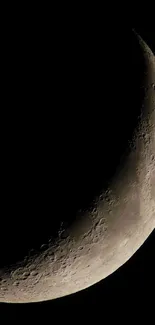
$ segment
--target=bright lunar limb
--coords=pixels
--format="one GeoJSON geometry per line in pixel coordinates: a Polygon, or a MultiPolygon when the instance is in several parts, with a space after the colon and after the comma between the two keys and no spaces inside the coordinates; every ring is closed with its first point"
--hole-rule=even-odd
{"type": "Polygon", "coordinates": [[[92,207],[84,211],[80,211],[80,216],[74,224],[67,230],[60,229],[59,238],[53,243],[49,241],[47,245],[42,247],[39,254],[26,256],[24,260],[10,268],[0,269],[0,302],[33,302],[47,300],[68,295],[88,287],[103,279],[116,270],[130,258],[144,242],[155,227],[155,91],[154,87],[155,83],[155,58],[153,54],[146,44],[139,36],[135,35],[137,41],[137,45],[142,54],[144,62],[144,96],[141,111],[132,140],[129,145],[130,149],[126,163],[116,172],[110,185],[93,202],[92,207]]]}

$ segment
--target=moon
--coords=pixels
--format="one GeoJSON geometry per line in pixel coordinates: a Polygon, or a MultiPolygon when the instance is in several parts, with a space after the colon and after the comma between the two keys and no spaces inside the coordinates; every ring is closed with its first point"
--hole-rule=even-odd
{"type": "MultiPolygon", "coordinates": [[[[75,221],[66,226],[62,221],[55,239],[49,237],[48,242],[43,243],[38,251],[32,251],[25,255],[25,257],[16,263],[10,265],[6,265],[0,269],[0,301],[5,302],[22,303],[43,301],[53,299],[71,294],[88,287],[107,277],[125,263],[139,248],[144,242],[155,227],[155,87],[155,58],[149,47],[146,44],[137,34],[133,32],[133,37],[141,56],[143,71],[143,82],[142,89],[143,97],[132,137],[128,140],[128,147],[121,159],[110,181],[96,194],[91,203],[85,208],[79,208],[75,221]]],[[[123,129],[127,128],[128,120],[125,125],[123,129]]],[[[100,171],[100,179],[103,175],[100,171]]],[[[97,150],[95,155],[98,157],[97,150]]],[[[99,151],[103,151],[101,147],[99,151]]]]}

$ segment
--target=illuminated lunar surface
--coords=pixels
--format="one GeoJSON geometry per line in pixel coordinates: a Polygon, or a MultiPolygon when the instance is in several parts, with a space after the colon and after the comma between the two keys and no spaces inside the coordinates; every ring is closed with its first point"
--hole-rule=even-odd
{"type": "Polygon", "coordinates": [[[130,258],[144,242],[155,227],[155,91],[154,87],[155,81],[155,60],[154,56],[148,47],[139,36],[135,36],[139,45],[145,61],[145,70],[144,97],[141,112],[133,138],[129,145],[130,148],[127,161],[115,174],[109,187],[98,195],[93,202],[91,207],[85,211],[81,210],[77,219],[68,229],[63,229],[63,224],[60,230],[58,238],[53,242],[49,240],[48,244],[42,247],[39,253],[26,256],[23,261],[16,264],[9,268],[0,269],[0,302],[33,302],[53,299],[71,294],[88,287],[105,278],[116,270],[130,258]]]}

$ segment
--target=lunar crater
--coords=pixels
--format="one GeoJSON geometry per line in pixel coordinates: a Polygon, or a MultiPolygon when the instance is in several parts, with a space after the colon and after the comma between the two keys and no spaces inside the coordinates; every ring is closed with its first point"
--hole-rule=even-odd
{"type": "MultiPolygon", "coordinates": [[[[71,85],[70,95],[64,104],[66,108],[51,119],[47,117],[45,122],[41,116],[41,122],[36,122],[36,115],[32,129],[29,123],[29,139],[27,130],[22,123],[22,129],[14,141],[13,136],[8,135],[9,139],[6,146],[10,156],[4,163],[6,167],[3,198],[5,209],[3,232],[7,229],[7,242],[6,246],[1,239],[0,280],[0,302],[32,302],[58,298],[81,290],[107,277],[128,260],[143,243],[155,227],[155,93],[155,62],[153,53],[138,35],[132,32],[131,40],[132,46],[132,67],[121,50],[118,56],[119,46],[115,59],[118,63],[113,65],[115,76],[122,75],[121,92],[119,84],[111,97],[111,88],[105,84],[105,90],[99,77],[95,74],[88,72],[89,78],[80,79],[81,87],[84,87],[86,95],[71,85]],[[132,83],[127,87],[123,80],[128,80],[129,72],[132,78],[132,83]],[[16,144],[15,154],[12,147],[11,142],[16,144]],[[72,111],[68,108],[71,101],[72,111]],[[58,132],[60,136],[56,143],[58,132]],[[17,231],[19,225],[22,231],[17,231]],[[40,125],[38,131],[36,124],[40,125]]],[[[96,42],[96,53],[104,55],[95,62],[102,62],[105,54],[98,47],[96,42]]],[[[92,55],[88,43],[88,48],[83,48],[83,53],[92,55]]],[[[109,50],[107,60],[115,60],[109,50]]],[[[103,72],[103,78],[107,77],[101,66],[96,69],[103,72]]],[[[84,67],[83,62],[79,61],[79,66],[84,67]]],[[[126,45],[129,51],[129,41],[126,45]]],[[[124,41],[122,49],[126,46],[124,41]]],[[[73,61],[72,69],[75,70],[73,61]]]]}

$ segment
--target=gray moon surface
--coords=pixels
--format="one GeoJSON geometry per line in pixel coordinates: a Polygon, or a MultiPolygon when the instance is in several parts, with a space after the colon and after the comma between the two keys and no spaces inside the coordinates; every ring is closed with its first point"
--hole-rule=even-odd
{"type": "Polygon", "coordinates": [[[144,242],[155,227],[155,92],[154,88],[155,82],[155,57],[147,45],[139,36],[136,36],[145,62],[144,98],[138,122],[131,143],[129,144],[130,150],[126,163],[115,174],[110,186],[96,197],[89,209],[84,211],[80,211],[76,222],[67,229],[60,229],[58,239],[53,243],[49,241],[48,245],[42,247],[40,254],[25,256],[24,260],[15,265],[10,269],[0,270],[0,302],[14,302],[18,303],[43,301],[53,299],[71,294],[88,287],[107,277],[125,263],[139,248],[144,242]]]}

